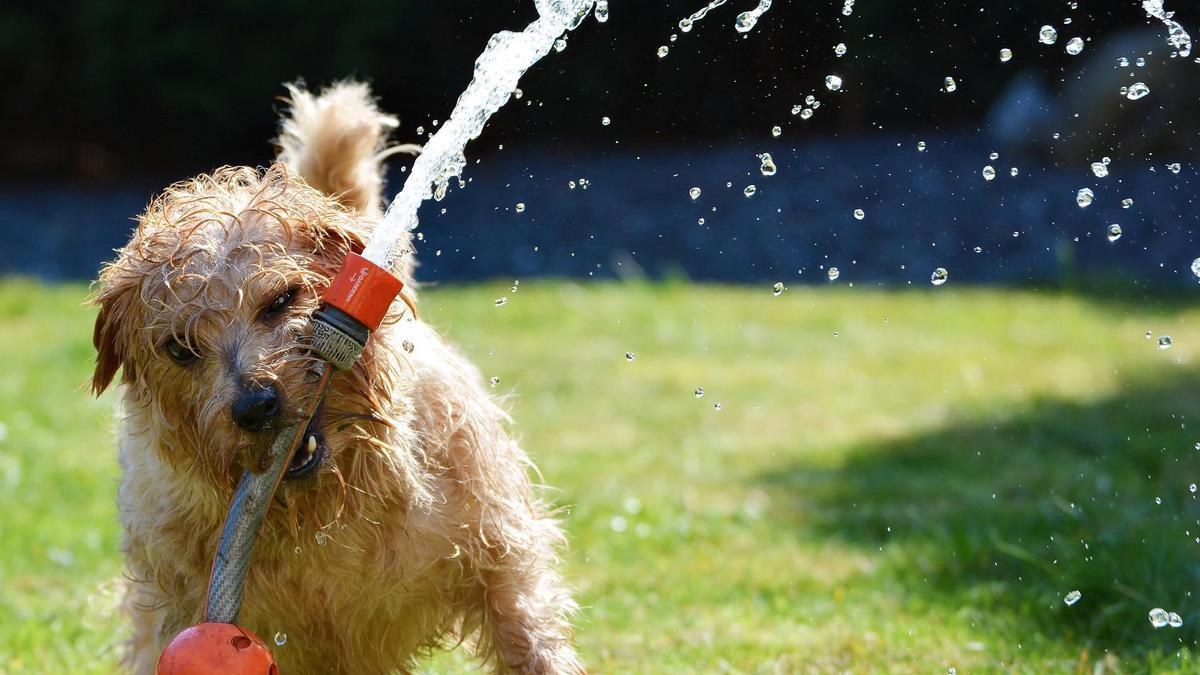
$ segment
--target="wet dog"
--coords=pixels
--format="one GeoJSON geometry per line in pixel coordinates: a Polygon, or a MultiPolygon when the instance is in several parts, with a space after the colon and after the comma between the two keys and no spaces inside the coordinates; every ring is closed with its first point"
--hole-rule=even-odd
{"type": "MultiPolygon", "coordinates": [[[[116,420],[122,473],[118,495],[133,628],[129,665],[137,673],[152,673],[161,648],[180,630],[201,620],[212,558],[235,484],[244,469],[258,466],[276,430],[295,419],[312,382],[315,358],[304,345],[309,317],[348,252],[360,252],[381,214],[382,162],[395,119],[379,111],[364,84],[342,82],[316,96],[293,86],[282,124],[277,162],[268,168],[229,167],[168,187],[141,215],[131,240],[99,275],[94,342],[98,353],[92,388],[101,393],[120,374],[116,420]]],[[[563,532],[529,480],[530,459],[506,431],[507,416],[491,399],[476,368],[398,301],[352,371],[338,372],[269,511],[251,563],[240,624],[261,636],[277,636],[275,654],[283,674],[407,672],[422,653],[464,642],[497,672],[582,673],[572,645],[569,618],[575,606],[555,567],[563,532]]],[[[412,288],[412,242],[406,242],[394,270],[412,288]]]]}

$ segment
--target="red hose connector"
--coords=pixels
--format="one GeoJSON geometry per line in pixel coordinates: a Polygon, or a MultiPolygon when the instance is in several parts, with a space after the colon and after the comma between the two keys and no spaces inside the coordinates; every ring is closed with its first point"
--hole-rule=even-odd
{"type": "MultiPolygon", "coordinates": [[[[312,317],[312,348],[324,359],[340,370],[350,369],[358,359],[366,345],[370,332],[376,329],[385,317],[392,302],[403,288],[403,283],[389,272],[357,254],[350,253],[324,295],[323,304],[312,317]]],[[[401,296],[411,309],[416,310],[408,299],[401,296]]]]}
{"type": "Polygon", "coordinates": [[[326,291],[323,299],[326,304],[337,308],[362,324],[370,331],[374,331],[385,316],[393,301],[403,288],[403,282],[388,271],[352,251],[347,256],[340,270],[326,291]]]}
{"type": "Polygon", "coordinates": [[[232,624],[222,623],[202,623],[186,629],[173,638],[161,655],[156,667],[156,675],[278,675],[278,668],[265,644],[251,632],[232,624]]]}

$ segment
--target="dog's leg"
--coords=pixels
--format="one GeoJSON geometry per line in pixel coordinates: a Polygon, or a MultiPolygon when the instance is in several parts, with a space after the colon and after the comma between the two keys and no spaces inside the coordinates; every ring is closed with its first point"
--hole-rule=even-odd
{"type": "Polygon", "coordinates": [[[129,589],[125,606],[132,625],[132,633],[127,644],[127,650],[124,655],[123,664],[128,671],[136,675],[153,675],[159,654],[156,626],[157,622],[153,612],[141,606],[135,583],[129,589]]]}
{"type": "Polygon", "coordinates": [[[543,513],[531,513],[518,522],[509,521],[489,535],[478,579],[481,586],[485,633],[483,645],[490,645],[495,655],[497,672],[537,675],[586,673],[572,646],[572,631],[567,617],[576,609],[569,592],[554,566],[557,558],[552,546],[564,537],[554,520],[543,513]]]}
{"type": "Polygon", "coordinates": [[[198,621],[203,609],[203,585],[197,586],[182,583],[184,578],[176,570],[153,566],[135,536],[126,544],[127,586],[124,608],[130,618],[132,631],[123,660],[128,671],[137,675],[153,675],[160,654],[170,640],[180,631],[198,621]]]}
{"type": "Polygon", "coordinates": [[[513,565],[497,570],[482,573],[487,628],[497,656],[496,670],[500,673],[512,672],[535,675],[586,673],[571,643],[571,629],[566,616],[573,604],[560,579],[540,561],[530,561],[533,566],[529,568],[514,558],[513,565]]]}
{"type": "Polygon", "coordinates": [[[163,604],[165,600],[150,590],[145,583],[130,582],[125,601],[125,609],[131,619],[132,631],[123,660],[129,672],[139,675],[153,675],[160,653],[172,637],[191,623],[191,617],[182,613],[173,613],[163,604]]]}

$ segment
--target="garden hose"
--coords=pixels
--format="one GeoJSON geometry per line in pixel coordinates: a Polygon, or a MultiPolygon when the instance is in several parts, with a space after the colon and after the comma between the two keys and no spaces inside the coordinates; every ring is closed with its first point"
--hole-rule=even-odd
{"type": "MultiPolygon", "coordinates": [[[[180,632],[162,652],[156,670],[161,675],[197,675],[217,673],[232,675],[277,675],[278,670],[265,644],[254,634],[236,625],[241,609],[246,576],[252,552],[268,507],[305,434],[308,426],[324,396],[334,370],[351,369],[364,350],[371,332],[379,326],[394,299],[400,294],[404,284],[390,272],[355,253],[350,253],[323,297],[323,305],[312,315],[309,347],[322,358],[319,380],[304,406],[302,416],[280,430],[269,449],[270,466],[260,473],[245,470],[235,491],[215,555],[208,590],[204,622],[180,632]]],[[[405,303],[416,313],[411,300],[401,295],[405,303]]]]}

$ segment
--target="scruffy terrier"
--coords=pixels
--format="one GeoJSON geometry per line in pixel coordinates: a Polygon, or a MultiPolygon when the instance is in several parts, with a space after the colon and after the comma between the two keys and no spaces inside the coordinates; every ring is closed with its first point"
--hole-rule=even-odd
{"type": "MultiPolygon", "coordinates": [[[[395,119],[378,111],[365,84],[342,82],[317,95],[290,87],[290,111],[282,122],[277,162],[265,170],[231,166],[170,187],[146,207],[129,242],[99,276],[94,340],[98,355],[92,388],[102,393],[121,369],[117,413],[121,478],[118,496],[134,628],[128,664],[136,673],[153,673],[159,652],[178,631],[201,620],[213,555],[236,482],[245,467],[257,467],[276,431],[295,418],[310,389],[315,357],[305,347],[307,321],[348,251],[360,252],[381,215],[382,161],[395,119]]],[[[496,672],[583,673],[572,645],[568,618],[576,607],[555,568],[563,533],[529,480],[530,460],[506,430],[507,416],[492,400],[476,368],[398,301],[352,370],[337,373],[267,516],[250,565],[240,625],[283,644],[273,650],[283,674],[408,672],[423,653],[460,643],[471,645],[496,672]]],[[[407,242],[394,271],[410,285],[413,261],[407,242]]]]}

